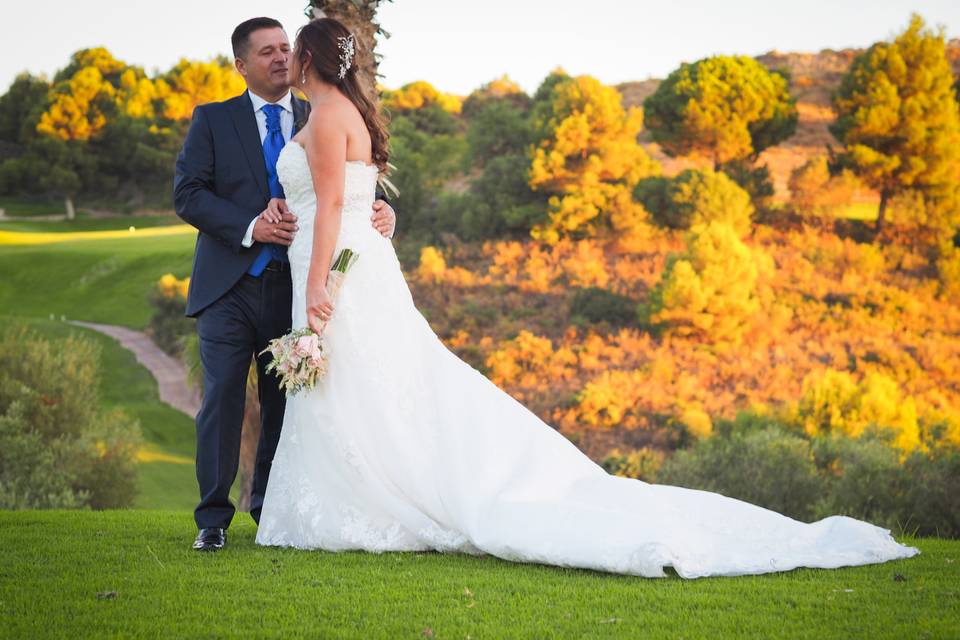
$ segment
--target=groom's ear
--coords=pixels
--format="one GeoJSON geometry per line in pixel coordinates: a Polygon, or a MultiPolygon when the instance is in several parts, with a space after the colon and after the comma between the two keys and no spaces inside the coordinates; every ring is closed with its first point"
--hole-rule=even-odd
{"type": "Polygon", "coordinates": [[[245,62],[240,58],[235,58],[234,63],[235,68],[242,77],[246,77],[247,73],[246,74],[245,62]]]}

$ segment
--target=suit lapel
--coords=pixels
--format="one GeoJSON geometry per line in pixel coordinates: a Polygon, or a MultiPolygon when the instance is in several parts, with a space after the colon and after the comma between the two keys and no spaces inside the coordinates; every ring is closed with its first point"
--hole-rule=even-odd
{"type": "Polygon", "coordinates": [[[297,98],[295,94],[292,94],[292,107],[294,119],[293,131],[291,137],[295,136],[305,125],[310,111],[310,106],[309,102],[297,98]]]}
{"type": "Polygon", "coordinates": [[[252,173],[259,188],[266,198],[270,198],[266,169],[263,153],[263,149],[252,103],[246,90],[242,95],[237,97],[232,106],[232,114],[234,125],[238,134],[241,145],[252,173]]]}

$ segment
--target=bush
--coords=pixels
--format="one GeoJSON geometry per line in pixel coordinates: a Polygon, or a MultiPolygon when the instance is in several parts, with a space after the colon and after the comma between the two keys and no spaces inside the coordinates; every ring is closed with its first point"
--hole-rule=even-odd
{"type": "Polygon", "coordinates": [[[936,268],[941,294],[949,299],[956,300],[960,300],[960,250],[950,245],[936,260],[936,268]]]}
{"type": "Polygon", "coordinates": [[[638,315],[641,323],[657,331],[666,330],[677,335],[698,337],[718,342],[729,341],[735,344],[739,342],[752,317],[761,308],[757,284],[761,274],[771,269],[769,257],[761,252],[754,252],[740,240],[729,224],[715,222],[691,232],[687,240],[688,248],[686,254],[669,256],[662,276],[646,301],[638,306],[638,315]]]}
{"type": "Polygon", "coordinates": [[[671,181],[669,192],[670,207],[667,211],[666,224],[672,228],[687,229],[712,222],[727,222],[741,238],[750,233],[754,209],[749,194],[724,173],[710,170],[699,170],[687,169],[671,181]]]}
{"type": "Polygon", "coordinates": [[[960,538],[960,450],[942,450],[928,455],[917,452],[908,457],[904,464],[904,474],[909,480],[904,498],[901,518],[904,526],[908,531],[916,530],[919,535],[934,535],[953,538],[960,538]]]}
{"type": "Polygon", "coordinates": [[[816,504],[815,511],[817,519],[836,514],[847,515],[889,528],[897,527],[905,490],[909,479],[900,463],[897,451],[881,440],[874,438],[853,439],[846,437],[826,437],[813,440],[813,450],[817,465],[821,468],[826,484],[825,494],[816,504]]]}
{"type": "Polygon", "coordinates": [[[48,341],[31,334],[24,327],[10,326],[0,336],[0,509],[93,507],[108,508],[130,506],[136,494],[136,455],[141,443],[139,424],[119,412],[104,413],[100,408],[98,395],[99,351],[92,342],[72,336],[64,340],[48,341]]]}
{"type": "Polygon", "coordinates": [[[656,481],[657,474],[664,461],[664,452],[646,447],[634,450],[625,453],[617,449],[611,450],[607,457],[602,461],[601,465],[607,472],[618,476],[638,479],[651,483],[656,481]]]}
{"type": "Polygon", "coordinates": [[[194,320],[184,316],[189,278],[179,280],[171,274],[165,274],[158,282],[157,287],[149,294],[149,301],[154,310],[149,323],[148,332],[155,343],[168,354],[177,355],[182,352],[185,338],[194,333],[194,320]]]}
{"type": "Polygon", "coordinates": [[[826,480],[828,490],[816,506],[817,518],[840,513],[889,528],[913,534],[960,538],[960,450],[943,449],[927,453],[917,451],[908,456],[901,465],[898,453],[880,438],[862,438],[833,437],[814,439],[815,456],[826,480]]]}
{"type": "Polygon", "coordinates": [[[894,379],[881,372],[871,370],[858,382],[849,372],[830,369],[812,372],[805,377],[802,384],[802,395],[798,404],[798,424],[811,436],[834,433],[841,434],[854,438],[872,434],[883,437],[904,452],[909,452],[920,446],[920,431],[916,402],[912,397],[904,395],[894,379]]]}
{"type": "MultiPolygon", "coordinates": [[[[916,451],[901,460],[901,453],[879,432],[858,438],[840,434],[817,435],[810,440],[790,431],[774,417],[741,412],[735,420],[719,420],[712,436],[674,454],[655,472],[656,482],[722,493],[808,522],[833,515],[845,515],[908,534],[960,537],[960,450],[947,448],[928,453],[916,451]]],[[[614,449],[602,463],[608,472],[626,476],[639,470],[651,477],[649,456],[642,451],[626,455],[614,449]]]]}
{"type": "Polygon", "coordinates": [[[775,192],[774,186],[767,165],[754,166],[747,158],[728,162],[721,165],[717,168],[728,176],[748,194],[755,207],[764,207],[768,206],[775,192]]]}
{"type": "Polygon", "coordinates": [[[481,175],[471,181],[469,192],[461,199],[459,211],[449,211],[446,215],[451,220],[456,220],[460,235],[467,240],[478,240],[503,237],[529,238],[530,230],[537,224],[545,221],[547,216],[547,205],[546,198],[532,191],[527,181],[527,174],[530,163],[526,155],[515,153],[491,158],[485,162],[481,175]]]}
{"type": "Polygon", "coordinates": [[[652,216],[655,222],[662,226],[669,226],[668,221],[672,215],[671,187],[672,179],[667,177],[659,176],[650,176],[639,181],[634,191],[634,196],[652,216]]]}
{"type": "Polygon", "coordinates": [[[617,326],[628,326],[636,323],[636,302],[628,297],[598,287],[578,288],[571,302],[569,313],[572,321],[580,320],[592,323],[601,323],[605,322],[617,326]]]}
{"type": "Polygon", "coordinates": [[[823,482],[818,475],[808,441],[777,428],[729,433],[726,437],[718,436],[699,440],[691,448],[679,451],[663,464],[658,475],[659,483],[716,492],[764,507],[800,520],[810,520],[814,514],[814,504],[822,492],[823,482]]]}

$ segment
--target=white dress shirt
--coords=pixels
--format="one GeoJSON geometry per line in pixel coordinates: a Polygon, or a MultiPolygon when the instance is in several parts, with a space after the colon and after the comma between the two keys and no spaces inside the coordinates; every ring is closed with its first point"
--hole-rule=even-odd
{"type": "MultiPolygon", "coordinates": [[[[293,134],[294,118],[291,93],[289,90],[276,104],[282,107],[280,114],[281,129],[285,144],[289,142],[293,134]]],[[[253,107],[260,136],[261,145],[267,136],[266,120],[266,113],[261,109],[264,105],[269,103],[249,89],[248,91],[253,107]]],[[[253,243],[253,231],[258,215],[249,224],[242,242],[243,247],[250,247],[253,243]]]]}

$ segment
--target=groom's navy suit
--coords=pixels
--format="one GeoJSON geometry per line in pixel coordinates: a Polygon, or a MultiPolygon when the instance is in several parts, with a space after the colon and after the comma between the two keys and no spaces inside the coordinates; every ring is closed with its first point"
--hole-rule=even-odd
{"type": "MultiPolygon", "coordinates": [[[[230,100],[198,106],[177,161],[174,182],[174,199],[177,215],[199,230],[185,315],[196,318],[204,383],[203,403],[196,418],[197,436],[196,472],[201,496],[194,515],[198,528],[227,527],[236,511],[228,495],[237,474],[247,378],[252,355],[264,349],[269,341],[291,329],[292,286],[288,263],[274,260],[256,277],[247,272],[265,245],[255,242],[248,248],[242,243],[251,221],[265,209],[271,196],[264,151],[249,91],[230,100]]],[[[251,500],[251,515],[258,521],[272,460],[282,427],[285,399],[275,376],[264,371],[269,355],[257,356],[258,382],[262,430],[258,446],[251,500]]],[[[309,111],[309,103],[292,96],[293,135],[304,125],[309,111]]]]}

